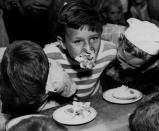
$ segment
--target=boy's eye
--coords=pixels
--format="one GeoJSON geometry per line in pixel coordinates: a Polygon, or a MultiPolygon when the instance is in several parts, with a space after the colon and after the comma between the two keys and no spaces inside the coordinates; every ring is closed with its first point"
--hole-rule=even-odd
{"type": "Polygon", "coordinates": [[[75,44],[82,44],[82,41],[80,40],[76,40],[72,42],[75,44]]]}
{"type": "Polygon", "coordinates": [[[97,40],[98,40],[99,37],[94,37],[92,38],[91,39],[92,43],[93,42],[97,40]]]}

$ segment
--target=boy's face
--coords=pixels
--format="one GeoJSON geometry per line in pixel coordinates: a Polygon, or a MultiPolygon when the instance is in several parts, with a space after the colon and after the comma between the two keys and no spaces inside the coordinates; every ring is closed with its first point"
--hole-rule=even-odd
{"type": "Polygon", "coordinates": [[[79,56],[84,52],[88,54],[93,51],[96,53],[97,56],[100,47],[101,39],[101,33],[99,33],[95,31],[94,32],[89,30],[88,31],[88,26],[84,26],[82,29],[78,29],[68,28],[66,29],[65,38],[65,46],[72,58],[78,57],[79,56]]]}
{"type": "Polygon", "coordinates": [[[139,67],[147,61],[151,56],[145,52],[141,50],[134,45],[130,42],[124,37],[120,42],[121,42],[118,49],[117,57],[120,62],[120,66],[121,65],[123,69],[127,69],[129,68],[134,69],[139,67]]]}

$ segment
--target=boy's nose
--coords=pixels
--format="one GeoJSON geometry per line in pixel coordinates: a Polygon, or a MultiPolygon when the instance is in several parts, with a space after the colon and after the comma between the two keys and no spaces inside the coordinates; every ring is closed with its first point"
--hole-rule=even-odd
{"type": "Polygon", "coordinates": [[[88,52],[87,53],[91,52],[91,47],[89,42],[86,42],[84,47],[84,51],[88,52]]]}

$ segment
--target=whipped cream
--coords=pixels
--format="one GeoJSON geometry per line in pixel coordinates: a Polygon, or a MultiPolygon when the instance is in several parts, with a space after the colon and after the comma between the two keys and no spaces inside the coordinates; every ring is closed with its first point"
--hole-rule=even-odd
{"type": "Polygon", "coordinates": [[[90,102],[78,102],[74,101],[72,107],[66,110],[65,113],[69,114],[72,118],[79,117],[85,118],[89,116],[91,112],[90,102]]]}
{"type": "Polygon", "coordinates": [[[135,99],[139,97],[141,95],[139,94],[136,92],[134,92],[136,91],[130,88],[127,87],[129,86],[126,86],[122,85],[122,86],[115,89],[112,95],[114,97],[118,99],[127,100],[131,99],[135,99]]]}
{"type": "Polygon", "coordinates": [[[90,51],[89,53],[85,52],[83,52],[79,55],[81,56],[74,57],[76,58],[74,59],[80,63],[80,67],[84,69],[92,69],[95,65],[96,54],[95,51],[90,51]]]}

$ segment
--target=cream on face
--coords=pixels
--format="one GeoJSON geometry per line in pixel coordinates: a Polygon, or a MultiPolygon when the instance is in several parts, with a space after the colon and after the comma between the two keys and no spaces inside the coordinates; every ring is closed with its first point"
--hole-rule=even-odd
{"type": "Polygon", "coordinates": [[[79,57],[78,55],[75,59],[77,61],[80,63],[80,67],[86,69],[92,69],[95,65],[96,56],[96,52],[92,50],[88,53],[86,52],[82,52],[79,57]]]}

